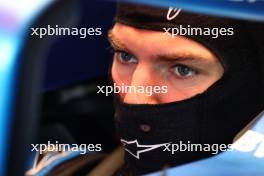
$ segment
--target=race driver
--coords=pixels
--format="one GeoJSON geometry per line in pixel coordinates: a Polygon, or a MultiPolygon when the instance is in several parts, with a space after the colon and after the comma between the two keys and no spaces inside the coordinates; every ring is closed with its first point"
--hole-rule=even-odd
{"type": "MultiPolygon", "coordinates": [[[[259,47],[251,36],[251,26],[256,24],[245,21],[190,13],[181,9],[169,8],[160,8],[119,2],[113,27],[107,35],[114,52],[110,78],[113,84],[120,86],[167,87],[167,93],[153,93],[150,97],[148,94],[133,92],[121,92],[115,95],[115,118],[116,128],[125,152],[123,167],[116,171],[117,175],[140,175],[212,156],[212,150],[207,151],[201,150],[197,151],[189,150],[182,151],[178,150],[172,153],[166,148],[174,144],[184,143],[189,144],[226,144],[231,144],[235,135],[263,110],[263,100],[261,92],[261,76],[259,47]],[[188,31],[181,35],[177,35],[180,28],[188,31]],[[200,32],[189,32],[196,28],[200,32]],[[219,32],[216,37],[214,30],[219,32]]],[[[65,163],[64,171],[68,169],[65,163]]],[[[101,166],[99,170],[105,168],[101,166]]]]}
{"type": "Polygon", "coordinates": [[[207,157],[212,155],[212,151],[177,150],[172,153],[167,147],[179,142],[187,144],[231,144],[235,135],[263,109],[263,99],[260,94],[261,86],[261,79],[258,49],[250,35],[247,22],[224,18],[193,14],[179,9],[168,8],[163,9],[154,7],[124,3],[119,3],[114,26],[109,32],[109,40],[114,50],[113,62],[111,70],[111,78],[116,85],[139,86],[162,86],[167,85],[168,93],[155,93],[151,96],[141,93],[122,92],[115,95],[115,118],[117,130],[125,150],[125,167],[134,175],[139,175],[207,157]],[[174,35],[181,28],[186,28],[184,35],[174,35]],[[217,29],[220,34],[216,37],[212,31],[217,29]],[[201,32],[190,31],[196,28],[201,32]]]}

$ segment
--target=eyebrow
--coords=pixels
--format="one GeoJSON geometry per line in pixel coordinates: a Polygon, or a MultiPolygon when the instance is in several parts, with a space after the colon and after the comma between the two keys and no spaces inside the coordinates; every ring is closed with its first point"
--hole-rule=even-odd
{"type": "Polygon", "coordinates": [[[129,49],[127,49],[123,43],[115,37],[113,33],[112,34],[112,29],[108,31],[108,40],[113,48],[119,50],[125,51],[129,51],[129,49]]]}
{"type": "MultiPolygon", "coordinates": [[[[197,54],[193,54],[185,51],[184,53],[177,53],[179,54],[171,53],[167,53],[157,54],[152,57],[156,59],[156,60],[163,61],[171,62],[174,61],[182,61],[182,62],[186,61],[190,62],[194,62],[198,64],[209,63],[208,58],[202,56],[197,54]]],[[[130,52],[130,50],[117,38],[115,36],[112,32],[112,30],[111,28],[108,32],[108,39],[112,47],[117,50],[125,51],[130,52]]],[[[131,54],[133,54],[132,52],[131,54]]]]}
{"type": "Polygon", "coordinates": [[[161,61],[177,61],[181,62],[182,60],[182,62],[186,61],[190,62],[194,62],[198,64],[206,63],[211,62],[208,59],[208,58],[201,56],[197,54],[193,54],[189,52],[185,52],[185,53],[174,54],[176,53],[159,54],[155,55],[154,58],[161,61]]]}

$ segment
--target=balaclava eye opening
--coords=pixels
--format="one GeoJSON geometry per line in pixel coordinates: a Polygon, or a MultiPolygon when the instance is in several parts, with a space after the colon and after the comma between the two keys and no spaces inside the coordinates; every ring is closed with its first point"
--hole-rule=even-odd
{"type": "Polygon", "coordinates": [[[204,92],[186,100],[164,104],[150,105],[140,105],[123,103],[117,94],[115,101],[116,110],[115,117],[117,130],[125,149],[125,161],[134,175],[138,175],[143,174],[161,169],[166,166],[174,166],[207,157],[212,155],[212,151],[175,151],[174,154],[163,149],[170,144],[182,142],[196,144],[231,144],[235,135],[263,109],[263,101],[260,93],[261,91],[259,60],[254,42],[246,28],[247,23],[243,21],[190,13],[180,10],[176,17],[172,20],[168,20],[168,14],[169,8],[159,8],[141,5],[122,3],[118,3],[117,11],[115,22],[141,29],[165,32],[163,28],[177,28],[181,25],[186,27],[213,28],[233,28],[233,35],[227,36],[219,36],[213,39],[211,35],[185,35],[185,36],[202,44],[215,54],[220,59],[225,71],[223,77],[204,92]],[[148,130],[144,130],[144,127],[148,127],[148,130]]]}

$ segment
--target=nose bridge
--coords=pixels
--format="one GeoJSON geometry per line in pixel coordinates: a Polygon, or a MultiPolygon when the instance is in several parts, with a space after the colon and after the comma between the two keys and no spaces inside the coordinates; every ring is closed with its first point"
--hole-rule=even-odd
{"type": "Polygon", "coordinates": [[[155,78],[152,71],[151,67],[142,64],[141,66],[139,63],[133,74],[131,81],[130,86],[136,87],[137,92],[127,92],[125,97],[124,100],[126,103],[135,104],[157,104],[157,101],[154,94],[153,89],[155,82],[155,78]],[[147,86],[151,86],[152,88],[152,92],[147,91],[147,86]],[[142,87],[145,89],[144,90],[143,92],[141,91],[139,93],[139,86],[142,91],[142,87]]]}
{"type": "Polygon", "coordinates": [[[131,83],[129,83],[133,86],[153,86],[154,82],[154,76],[151,68],[150,67],[150,66],[142,64],[138,64],[138,65],[135,70],[132,76],[131,83]]]}

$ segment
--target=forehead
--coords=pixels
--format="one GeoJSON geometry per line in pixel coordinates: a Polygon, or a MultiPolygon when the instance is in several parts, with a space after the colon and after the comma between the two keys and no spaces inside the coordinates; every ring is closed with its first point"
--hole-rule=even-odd
{"type": "Polygon", "coordinates": [[[181,36],[177,36],[173,38],[162,32],[146,30],[139,29],[118,23],[116,23],[113,28],[109,33],[109,37],[110,41],[119,47],[123,48],[123,47],[127,49],[134,54],[140,53],[147,55],[153,55],[166,53],[167,54],[177,54],[181,55],[185,54],[189,54],[211,58],[216,58],[206,47],[199,43],[195,41],[185,37],[181,36]]]}

